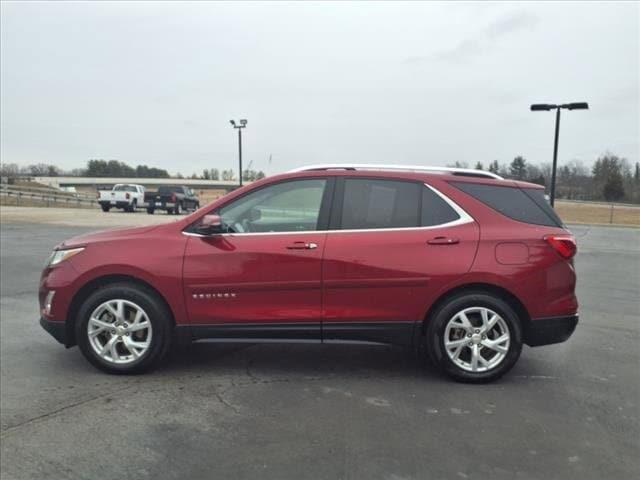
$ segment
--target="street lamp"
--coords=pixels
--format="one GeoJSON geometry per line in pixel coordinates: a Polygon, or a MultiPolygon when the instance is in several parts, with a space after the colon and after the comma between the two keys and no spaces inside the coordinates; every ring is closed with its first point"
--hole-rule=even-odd
{"type": "Polygon", "coordinates": [[[560,109],[575,110],[589,109],[587,102],[576,102],[571,103],[558,105],[552,104],[534,104],[530,106],[531,111],[549,111],[555,109],[556,113],[555,136],[551,184],[550,193],[550,203],[552,207],[554,206],[555,196],[556,173],[557,163],[557,157],[559,133],[560,119],[560,109]]]}
{"type": "Polygon", "coordinates": [[[239,159],[239,186],[242,187],[242,137],[241,132],[243,128],[246,128],[247,122],[246,118],[239,120],[239,126],[234,120],[230,120],[231,125],[238,130],[238,137],[239,159]]]}

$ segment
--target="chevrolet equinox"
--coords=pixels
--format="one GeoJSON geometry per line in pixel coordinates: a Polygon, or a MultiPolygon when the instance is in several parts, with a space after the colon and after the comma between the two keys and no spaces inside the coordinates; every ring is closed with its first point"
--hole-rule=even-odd
{"type": "Polygon", "coordinates": [[[512,368],[525,345],[534,346],[563,342],[572,334],[578,321],[574,263],[577,242],[545,199],[542,186],[504,179],[490,172],[417,166],[322,165],[306,167],[251,183],[174,223],[93,233],[67,240],[55,248],[42,273],[39,290],[42,327],[66,347],[77,345],[89,362],[110,374],[143,372],[158,364],[173,342],[258,342],[281,341],[392,344],[425,349],[434,365],[456,380],[481,383],[498,378],[512,368]]]}

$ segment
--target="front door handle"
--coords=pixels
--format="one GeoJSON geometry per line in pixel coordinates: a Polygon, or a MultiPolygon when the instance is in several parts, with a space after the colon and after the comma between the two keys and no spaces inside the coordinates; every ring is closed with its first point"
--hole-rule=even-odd
{"type": "Polygon", "coordinates": [[[297,241],[292,244],[289,245],[285,248],[289,249],[300,250],[305,249],[309,250],[316,249],[318,245],[316,243],[310,242],[297,241]]]}
{"type": "Polygon", "coordinates": [[[459,243],[459,239],[457,238],[453,238],[449,237],[439,236],[427,241],[428,244],[433,245],[454,245],[459,243]]]}

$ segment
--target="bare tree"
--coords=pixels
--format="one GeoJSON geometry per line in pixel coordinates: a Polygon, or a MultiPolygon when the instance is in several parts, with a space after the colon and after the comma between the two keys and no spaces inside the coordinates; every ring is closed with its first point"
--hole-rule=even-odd
{"type": "Polygon", "coordinates": [[[18,176],[20,170],[18,165],[14,163],[6,163],[2,162],[4,163],[0,163],[0,176],[5,177],[14,178],[18,176]]]}

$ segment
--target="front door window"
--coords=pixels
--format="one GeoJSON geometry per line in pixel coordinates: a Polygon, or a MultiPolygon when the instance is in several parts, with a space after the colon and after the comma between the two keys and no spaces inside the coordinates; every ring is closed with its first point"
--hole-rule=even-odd
{"type": "Polygon", "coordinates": [[[318,222],[326,180],[322,179],[310,179],[284,182],[261,189],[244,196],[220,209],[219,213],[226,228],[229,233],[297,232],[312,231],[317,230],[318,222]]]}

